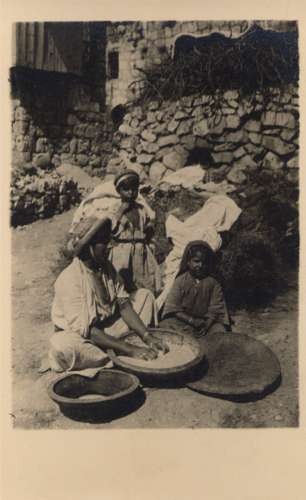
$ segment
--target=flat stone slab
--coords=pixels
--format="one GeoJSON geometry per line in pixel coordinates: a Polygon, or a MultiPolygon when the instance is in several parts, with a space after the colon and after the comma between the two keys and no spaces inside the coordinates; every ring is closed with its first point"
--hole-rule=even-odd
{"type": "Polygon", "coordinates": [[[277,357],[265,344],[244,334],[230,333],[215,333],[210,336],[204,337],[202,342],[208,363],[208,367],[204,376],[197,380],[187,384],[187,387],[201,393],[225,399],[240,400],[255,400],[263,397],[278,387],[281,381],[281,368],[277,357]]]}

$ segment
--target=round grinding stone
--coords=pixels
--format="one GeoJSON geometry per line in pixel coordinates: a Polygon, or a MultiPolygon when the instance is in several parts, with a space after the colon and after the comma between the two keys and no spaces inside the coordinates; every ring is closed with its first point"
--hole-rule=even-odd
{"type": "Polygon", "coordinates": [[[274,390],[280,384],[281,378],[281,369],[278,359],[272,351],[263,343],[244,334],[230,333],[215,333],[210,336],[204,337],[201,342],[204,348],[208,365],[207,373],[198,380],[188,383],[187,386],[191,389],[204,394],[226,399],[241,400],[251,400],[263,397],[274,390]]]}

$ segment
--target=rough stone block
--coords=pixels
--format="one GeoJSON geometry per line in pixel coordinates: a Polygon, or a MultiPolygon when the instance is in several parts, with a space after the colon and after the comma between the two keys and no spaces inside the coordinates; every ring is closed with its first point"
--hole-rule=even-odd
{"type": "Polygon", "coordinates": [[[231,115],[235,114],[235,109],[234,109],[231,107],[222,107],[222,114],[225,115],[231,115]]]}
{"type": "Polygon", "coordinates": [[[141,143],[137,144],[137,145],[135,149],[137,154],[141,154],[143,151],[143,145],[144,144],[141,143]]]}
{"type": "Polygon", "coordinates": [[[249,143],[244,146],[245,150],[253,156],[257,155],[262,154],[263,150],[263,147],[259,145],[260,146],[255,145],[251,143],[249,143]]]}
{"type": "Polygon", "coordinates": [[[166,167],[174,171],[179,169],[185,166],[187,158],[186,154],[183,155],[176,152],[173,152],[169,153],[163,157],[163,162],[166,167]]]}
{"type": "Polygon", "coordinates": [[[124,149],[135,149],[138,143],[138,138],[134,136],[130,136],[122,139],[120,143],[120,147],[124,149]]]}
{"type": "Polygon", "coordinates": [[[157,143],[159,147],[163,147],[173,145],[178,143],[179,141],[178,137],[176,135],[172,134],[173,135],[169,135],[162,137],[160,137],[157,142],[157,143]]]}
{"type": "Polygon", "coordinates": [[[274,153],[270,151],[265,155],[265,156],[263,160],[263,168],[269,169],[272,170],[279,170],[283,168],[284,167],[284,163],[279,157],[279,156],[274,153]]]}
{"type": "Polygon", "coordinates": [[[287,160],[287,164],[286,164],[288,168],[298,168],[299,166],[299,160],[298,155],[296,155],[293,157],[288,161],[287,160]]]}
{"type": "Polygon", "coordinates": [[[150,130],[155,134],[157,135],[166,133],[167,132],[165,128],[165,124],[159,124],[155,122],[149,125],[148,126],[149,130],[150,130]]]}
{"type": "Polygon", "coordinates": [[[191,150],[195,147],[196,139],[193,135],[189,135],[181,137],[181,143],[186,149],[190,151],[191,150]]]}
{"type": "Polygon", "coordinates": [[[211,102],[212,98],[210,95],[202,95],[201,100],[201,102],[203,105],[208,104],[211,102]]]}
{"type": "Polygon", "coordinates": [[[246,180],[247,178],[245,174],[241,168],[237,166],[234,166],[227,175],[227,177],[228,181],[234,184],[243,184],[246,180]]]}
{"type": "Polygon", "coordinates": [[[288,104],[292,99],[292,94],[289,92],[284,92],[284,93],[280,95],[279,100],[280,103],[284,104],[288,104]]]}
{"type": "Polygon", "coordinates": [[[241,158],[242,157],[247,154],[247,151],[243,148],[245,147],[240,147],[234,151],[233,154],[234,158],[237,159],[241,158]]]}
{"type": "Polygon", "coordinates": [[[154,111],[158,110],[160,106],[158,102],[157,101],[153,101],[148,105],[148,109],[151,111],[154,111]]]}
{"type": "Polygon", "coordinates": [[[145,165],[149,164],[153,161],[154,157],[154,155],[150,154],[143,153],[137,156],[137,163],[145,165]]]}
{"type": "Polygon", "coordinates": [[[239,106],[238,102],[236,100],[228,99],[227,102],[230,107],[236,110],[239,106]]]}
{"type": "Polygon", "coordinates": [[[225,128],[230,129],[238,129],[240,125],[240,117],[236,115],[227,115],[225,119],[225,128]]]}
{"type": "Polygon", "coordinates": [[[224,93],[224,98],[227,100],[237,100],[239,96],[239,94],[237,90],[229,90],[224,93]]]}
{"type": "Polygon", "coordinates": [[[280,136],[282,130],[281,128],[273,127],[274,128],[265,129],[263,133],[264,135],[271,136],[280,136]]]}
{"type": "Polygon", "coordinates": [[[160,160],[161,159],[166,155],[173,151],[173,147],[172,146],[170,147],[165,147],[158,150],[155,156],[156,160],[160,160]]]}
{"type": "Polygon", "coordinates": [[[233,143],[224,142],[224,143],[217,144],[213,146],[214,152],[218,152],[216,153],[223,151],[230,151],[234,150],[237,146],[237,144],[233,143]]]}
{"type": "Polygon", "coordinates": [[[75,138],[73,138],[70,142],[70,152],[71,154],[75,154],[77,152],[77,148],[78,140],[75,138]]]}
{"type": "Polygon", "coordinates": [[[119,129],[118,129],[121,134],[126,135],[137,135],[139,131],[139,129],[135,129],[128,125],[124,123],[120,125],[119,129]]]}
{"type": "Polygon", "coordinates": [[[258,165],[253,159],[250,155],[245,155],[236,161],[235,164],[236,165],[242,170],[256,170],[258,167],[258,165]]]}
{"type": "Polygon", "coordinates": [[[277,137],[271,136],[263,136],[262,141],[262,145],[267,149],[281,156],[286,155],[293,152],[296,148],[294,144],[286,143],[281,139],[277,137]]]}
{"type": "Polygon", "coordinates": [[[150,131],[149,130],[145,130],[141,133],[141,137],[146,141],[152,143],[156,141],[156,135],[150,131]]]}
{"type": "Polygon", "coordinates": [[[179,121],[173,120],[171,120],[168,125],[167,128],[167,130],[171,133],[175,132],[175,131],[177,128],[179,124],[179,121]]]}
{"type": "Polygon", "coordinates": [[[160,162],[155,162],[151,165],[150,169],[149,176],[152,183],[157,184],[162,178],[166,171],[166,167],[160,162]]]}
{"type": "Polygon", "coordinates": [[[188,115],[184,112],[180,110],[178,110],[174,115],[174,120],[180,120],[186,118],[188,118],[188,115]]]}
{"type": "Polygon", "coordinates": [[[195,96],[193,106],[196,107],[201,106],[202,102],[202,97],[200,96],[196,97],[195,96]]]}
{"type": "Polygon", "coordinates": [[[223,136],[214,138],[213,142],[216,143],[224,142],[231,143],[239,143],[243,144],[247,142],[248,142],[248,137],[246,132],[242,130],[238,130],[240,131],[233,132],[225,131],[224,135],[223,136]]]}
{"type": "Polygon", "coordinates": [[[193,134],[197,136],[202,136],[202,137],[210,133],[210,129],[208,125],[208,122],[205,118],[198,123],[194,125],[193,130],[193,134]]]}
{"type": "Polygon", "coordinates": [[[193,120],[183,120],[185,121],[181,121],[181,122],[176,132],[176,133],[178,136],[185,135],[189,134],[192,130],[192,128],[193,120]]]}
{"type": "Polygon", "coordinates": [[[244,127],[247,131],[254,132],[259,132],[261,129],[261,122],[254,120],[249,120],[245,123],[244,127]]]}
{"type": "Polygon", "coordinates": [[[232,152],[222,151],[223,152],[213,153],[212,154],[212,158],[213,156],[214,163],[221,164],[219,163],[226,164],[230,164],[233,160],[233,154],[232,152]]]}
{"type": "Polygon", "coordinates": [[[277,125],[276,124],[276,112],[272,111],[267,111],[262,114],[261,119],[262,125],[266,127],[273,126],[277,125]]]}
{"type": "Polygon", "coordinates": [[[201,137],[197,137],[196,139],[195,137],[195,146],[199,148],[207,149],[211,150],[212,146],[207,140],[201,137]]]}
{"type": "Polygon", "coordinates": [[[155,143],[149,142],[142,142],[142,151],[149,154],[154,154],[159,150],[159,146],[155,143]]]}
{"type": "Polygon", "coordinates": [[[146,116],[146,120],[148,124],[156,121],[156,112],[150,111],[149,111],[146,116]]]}
{"type": "Polygon", "coordinates": [[[156,118],[158,122],[163,122],[164,120],[165,115],[164,111],[158,111],[156,115],[156,118]]]}
{"type": "MultiPolygon", "coordinates": [[[[137,118],[139,119],[137,120],[142,120],[144,116],[144,114],[143,110],[140,106],[136,106],[133,110],[133,116],[137,118]]],[[[128,116],[127,114],[126,116],[128,116]]]]}
{"type": "Polygon", "coordinates": [[[175,149],[173,150],[182,156],[185,156],[187,158],[189,154],[187,150],[180,144],[176,145],[175,145],[173,149],[175,149]]]}
{"type": "Polygon", "coordinates": [[[262,135],[254,132],[252,132],[248,134],[249,136],[249,140],[250,140],[252,144],[259,145],[262,143],[262,135]]]}
{"type": "Polygon", "coordinates": [[[205,116],[203,110],[204,109],[200,106],[198,106],[194,108],[191,114],[195,119],[200,121],[205,116]]]}
{"type": "Polygon", "coordinates": [[[180,103],[181,101],[181,103],[184,108],[187,107],[192,107],[194,102],[194,100],[193,96],[184,96],[186,97],[182,97],[180,103]]]}
{"type": "Polygon", "coordinates": [[[223,117],[217,116],[212,116],[210,119],[209,117],[207,121],[208,125],[210,134],[219,135],[223,134],[225,126],[226,126],[227,122],[225,118],[223,117]]]}
{"type": "Polygon", "coordinates": [[[276,120],[275,124],[276,126],[285,127],[290,129],[294,129],[297,128],[297,122],[295,118],[291,113],[287,112],[278,112],[280,113],[276,113],[276,120]]]}

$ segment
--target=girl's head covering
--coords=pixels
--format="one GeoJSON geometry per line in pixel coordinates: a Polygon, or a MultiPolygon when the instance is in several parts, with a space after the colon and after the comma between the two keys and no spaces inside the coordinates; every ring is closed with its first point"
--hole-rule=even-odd
{"type": "Polygon", "coordinates": [[[100,219],[95,216],[91,216],[80,221],[75,227],[73,232],[68,240],[66,252],[69,256],[73,257],[78,256],[84,247],[89,244],[92,239],[98,231],[103,227],[108,234],[111,230],[111,220],[108,218],[100,218],[100,219]]]}
{"type": "Polygon", "coordinates": [[[184,273],[188,270],[188,262],[194,250],[197,248],[205,253],[205,257],[207,264],[208,271],[209,273],[213,272],[214,268],[214,253],[209,244],[201,240],[196,240],[188,243],[185,248],[181,261],[179,269],[177,276],[178,276],[184,273]]]}
{"type": "Polygon", "coordinates": [[[134,179],[138,181],[138,184],[140,179],[138,174],[134,171],[130,169],[120,173],[115,177],[114,182],[115,187],[117,191],[122,183],[123,182],[130,179],[134,179]]]}

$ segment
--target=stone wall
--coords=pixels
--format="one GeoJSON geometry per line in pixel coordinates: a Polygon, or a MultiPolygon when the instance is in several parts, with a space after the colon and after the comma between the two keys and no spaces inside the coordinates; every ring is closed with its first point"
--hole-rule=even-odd
{"type": "MultiPolygon", "coordinates": [[[[153,22],[132,22],[108,23],[106,35],[107,45],[107,60],[112,52],[117,52],[119,61],[119,73],[117,78],[111,78],[109,66],[107,71],[106,92],[106,104],[112,108],[120,104],[124,104],[134,99],[141,89],[141,83],[130,85],[135,81],[140,81],[143,75],[141,71],[152,66],[152,64],[160,64],[168,54],[173,54],[174,45],[177,38],[184,34],[190,34],[196,36],[205,36],[214,32],[235,38],[248,30],[253,22],[240,20],[236,21],[175,21],[153,22]]],[[[296,29],[296,23],[283,21],[256,21],[256,24],[265,29],[271,29],[279,31],[288,31],[296,29]]]]}
{"type": "MultiPolygon", "coordinates": [[[[32,72],[28,77],[31,83],[16,85],[12,97],[12,164],[17,164],[33,162],[38,164],[40,158],[45,158],[48,154],[50,159],[56,166],[62,163],[70,163],[81,166],[91,173],[103,170],[107,162],[112,149],[112,122],[106,110],[96,97],[91,87],[79,81],[71,81],[62,75],[53,73],[54,85],[38,84],[32,72]]],[[[43,78],[49,78],[47,74],[43,78]]]]}
{"type": "Polygon", "coordinates": [[[128,164],[144,176],[148,176],[153,183],[158,182],[170,173],[186,165],[199,162],[201,158],[205,158],[203,167],[217,183],[225,180],[234,187],[246,181],[248,172],[263,169],[285,172],[289,181],[298,182],[298,136],[299,132],[298,105],[298,92],[296,87],[292,85],[284,89],[272,89],[264,95],[258,92],[250,98],[240,98],[238,91],[228,91],[221,95],[200,95],[185,97],[176,102],[151,102],[146,109],[139,107],[131,107],[118,131],[114,134],[114,139],[117,144],[117,150],[107,167],[108,173],[115,173],[122,166],[128,164]]]}

